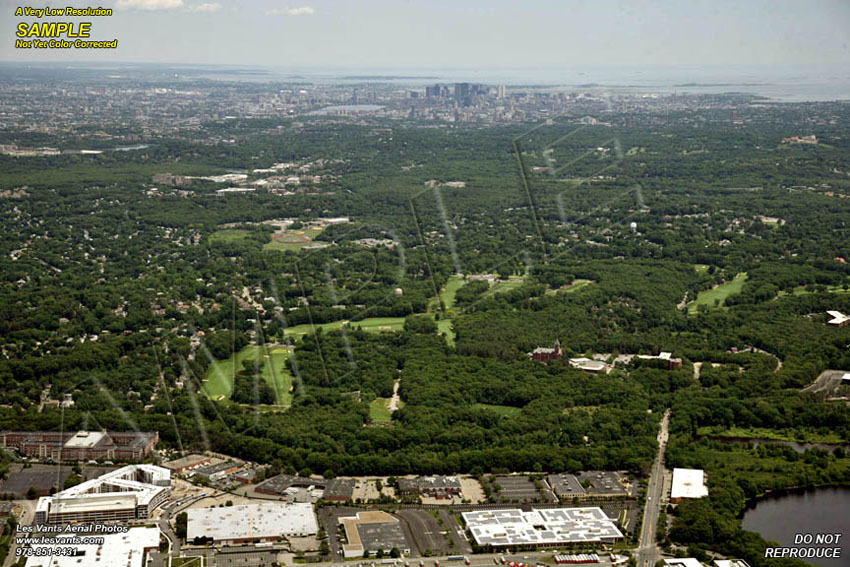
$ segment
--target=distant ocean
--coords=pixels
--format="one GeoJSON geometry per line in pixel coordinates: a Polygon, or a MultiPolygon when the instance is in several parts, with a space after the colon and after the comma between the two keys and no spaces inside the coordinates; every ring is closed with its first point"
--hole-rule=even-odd
{"type": "Polygon", "coordinates": [[[723,66],[703,67],[681,66],[676,67],[589,67],[499,69],[363,68],[322,68],[258,69],[257,74],[243,73],[230,75],[226,71],[204,76],[217,80],[306,82],[313,83],[345,83],[360,84],[370,82],[392,83],[401,86],[419,87],[436,83],[473,82],[511,87],[549,87],[555,90],[571,91],[575,90],[616,93],[703,94],[718,94],[732,92],[759,95],[778,102],[850,100],[850,68],[775,66],[723,66]]]}

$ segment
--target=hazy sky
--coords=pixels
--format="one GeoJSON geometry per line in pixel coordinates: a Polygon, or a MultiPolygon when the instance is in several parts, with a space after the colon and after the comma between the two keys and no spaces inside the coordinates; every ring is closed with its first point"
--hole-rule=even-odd
{"type": "Polygon", "coordinates": [[[101,18],[62,18],[57,21],[92,21],[92,39],[119,40],[118,50],[24,50],[14,49],[16,24],[37,19],[14,16],[16,6],[27,6],[25,0],[0,0],[0,61],[87,61],[249,64],[280,67],[345,66],[355,68],[434,68],[563,67],[583,65],[640,66],[644,65],[817,64],[850,68],[850,0],[673,0],[667,1],[557,0],[293,0],[104,0],[100,3],[51,2],[52,7],[112,6],[115,15],[101,18]]]}

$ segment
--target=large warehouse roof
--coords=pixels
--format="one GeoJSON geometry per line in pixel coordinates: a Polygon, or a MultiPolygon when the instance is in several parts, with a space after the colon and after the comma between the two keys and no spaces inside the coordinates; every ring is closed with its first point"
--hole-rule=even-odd
{"type": "Polygon", "coordinates": [[[704,483],[704,471],[699,469],[690,469],[674,468],[673,473],[671,495],[671,499],[684,498],[701,498],[708,495],[708,490],[704,483]]]}
{"type": "Polygon", "coordinates": [[[311,503],[288,503],[268,502],[213,508],[189,509],[188,514],[187,536],[189,540],[199,537],[207,537],[217,541],[255,540],[270,539],[281,536],[296,536],[315,535],[318,531],[318,527],[311,503]]]}
{"type": "Polygon", "coordinates": [[[587,542],[614,541],[623,537],[613,521],[598,507],[579,508],[535,509],[528,512],[518,509],[485,510],[462,513],[462,515],[477,544],[497,546],[518,545],[542,545],[587,542]]]}
{"type": "MultiPolygon", "coordinates": [[[[83,554],[75,556],[45,555],[41,556],[32,556],[27,559],[26,567],[110,567],[119,565],[123,567],[144,567],[145,550],[158,549],[160,538],[160,531],[158,527],[137,527],[120,534],[97,535],[103,538],[103,545],[80,545],[78,548],[83,554]]],[[[55,551],[55,545],[34,545],[33,549],[44,548],[55,551]]],[[[58,535],[57,540],[63,538],[74,537],[78,534],[58,535]]]]}

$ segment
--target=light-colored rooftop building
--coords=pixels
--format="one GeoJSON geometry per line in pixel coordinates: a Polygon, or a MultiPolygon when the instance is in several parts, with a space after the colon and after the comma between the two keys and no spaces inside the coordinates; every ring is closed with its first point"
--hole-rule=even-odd
{"type": "Polygon", "coordinates": [[[666,566],[675,567],[705,567],[701,562],[694,558],[668,558],[664,560],[666,566]]]}
{"type": "Polygon", "coordinates": [[[701,498],[708,495],[708,489],[705,484],[704,479],[704,471],[700,469],[691,469],[675,468],[673,472],[671,494],[671,500],[674,502],[684,498],[701,498]]]}
{"type": "Polygon", "coordinates": [[[528,512],[518,509],[485,510],[462,513],[464,521],[477,544],[494,546],[529,545],[545,546],[587,542],[610,543],[620,540],[623,536],[613,521],[598,507],[581,508],[535,509],[528,512]]]}
{"type": "Polygon", "coordinates": [[[850,316],[849,316],[837,311],[831,311],[831,310],[826,313],[832,317],[826,324],[837,327],[842,327],[846,325],[850,324],[850,316]]]}
{"type": "Polygon", "coordinates": [[[750,567],[748,563],[743,560],[739,559],[715,559],[714,562],[715,567],[750,567]]]}
{"type": "Polygon", "coordinates": [[[601,372],[608,373],[612,367],[609,364],[603,361],[591,359],[583,357],[571,358],[569,360],[570,365],[581,370],[594,374],[603,373],[601,372]]]}
{"type": "Polygon", "coordinates": [[[275,540],[280,537],[304,537],[318,534],[318,525],[311,503],[265,502],[225,507],[192,509],[188,510],[187,537],[190,541],[197,537],[207,537],[221,543],[238,543],[275,540]]]}
{"type": "Polygon", "coordinates": [[[128,465],[50,496],[40,498],[37,503],[35,513],[35,523],[44,524],[127,520],[147,518],[150,512],[163,502],[170,492],[170,470],[152,465],[128,465]]]}
{"type": "MultiPolygon", "coordinates": [[[[89,534],[70,534],[57,536],[57,541],[78,536],[85,537],[103,537],[103,543],[98,545],[74,545],[82,554],[75,556],[46,555],[38,556],[32,556],[27,559],[26,567],[143,567],[145,563],[145,557],[147,552],[157,549],[159,545],[160,531],[159,527],[140,527],[130,529],[126,533],[101,535],[89,534]]],[[[56,546],[50,545],[33,545],[34,550],[44,548],[48,550],[55,550],[56,546]]]]}

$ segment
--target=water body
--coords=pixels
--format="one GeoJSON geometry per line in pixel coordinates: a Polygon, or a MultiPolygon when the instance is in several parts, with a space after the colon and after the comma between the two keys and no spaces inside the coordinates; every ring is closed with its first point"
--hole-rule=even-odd
{"type": "Polygon", "coordinates": [[[841,558],[813,558],[804,560],[819,567],[846,567],[850,561],[850,487],[827,487],[769,497],[759,501],[754,507],[746,511],[743,520],[743,529],[760,533],[766,540],[778,542],[781,547],[809,548],[841,547],[841,558]],[[825,545],[815,545],[795,544],[795,535],[800,533],[817,534],[843,534],[837,544],[825,545]]]}

